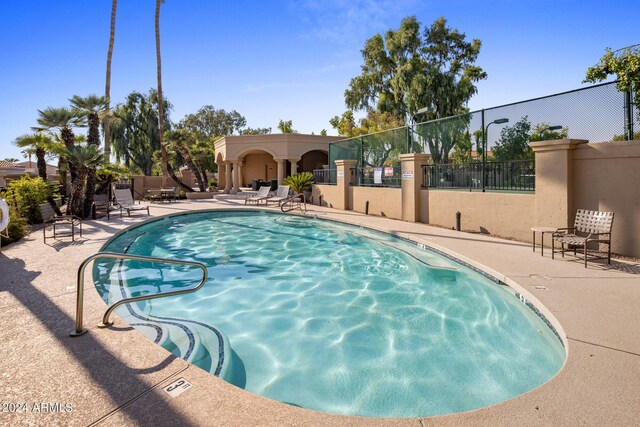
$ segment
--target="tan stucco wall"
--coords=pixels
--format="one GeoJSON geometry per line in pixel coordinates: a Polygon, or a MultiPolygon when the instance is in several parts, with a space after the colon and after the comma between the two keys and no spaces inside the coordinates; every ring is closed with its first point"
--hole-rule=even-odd
{"type": "Polygon", "coordinates": [[[343,139],[343,137],[314,135],[294,134],[268,134],[264,135],[253,135],[227,136],[219,140],[214,143],[216,160],[219,153],[223,161],[234,161],[248,153],[258,150],[266,152],[270,154],[277,160],[281,160],[292,159],[298,161],[306,153],[313,150],[320,150],[328,153],[329,142],[343,139]]]}
{"type": "Polygon", "coordinates": [[[352,206],[354,211],[364,213],[366,201],[369,201],[369,214],[379,216],[388,217],[394,219],[402,219],[402,193],[400,188],[387,188],[365,187],[351,186],[352,196],[352,206]]]}
{"type": "Polygon", "coordinates": [[[513,238],[523,241],[531,241],[531,233],[530,228],[535,225],[535,195],[531,194],[496,193],[488,192],[484,193],[453,190],[428,190],[429,223],[450,228],[455,227],[456,212],[461,211],[461,229],[465,231],[475,231],[486,232],[500,236],[513,238]]]}
{"type": "Polygon", "coordinates": [[[419,192],[419,198],[418,198],[420,206],[419,211],[419,222],[429,224],[429,201],[430,191],[426,188],[421,188],[419,192]]]}
{"type": "Polygon", "coordinates": [[[615,213],[612,235],[612,252],[640,257],[640,141],[624,141],[586,144],[580,146],[574,150],[574,164],[573,173],[575,193],[574,201],[576,209],[586,209],[604,211],[611,211],[615,213]]]}
{"type": "Polygon", "coordinates": [[[244,158],[243,174],[241,181],[246,185],[250,185],[253,179],[263,179],[269,181],[277,178],[277,163],[273,159],[271,155],[267,153],[254,153],[246,155],[244,158]]]}
{"type": "Polygon", "coordinates": [[[335,185],[320,185],[314,184],[312,190],[312,194],[314,203],[318,205],[319,196],[322,196],[322,206],[331,207],[336,207],[343,196],[339,188],[335,185]]]}

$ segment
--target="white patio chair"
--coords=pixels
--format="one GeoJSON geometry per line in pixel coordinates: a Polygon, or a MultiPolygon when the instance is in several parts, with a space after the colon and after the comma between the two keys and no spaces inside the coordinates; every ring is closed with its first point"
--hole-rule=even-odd
{"type": "Polygon", "coordinates": [[[272,203],[276,203],[278,204],[283,201],[289,198],[289,191],[290,187],[287,185],[282,185],[278,187],[275,195],[271,197],[266,198],[265,200],[265,204],[267,205],[272,202],[272,203]]]}
{"type": "Polygon", "coordinates": [[[131,211],[146,210],[149,216],[149,205],[141,205],[139,200],[137,206],[134,200],[129,189],[114,189],[115,195],[116,203],[120,208],[120,212],[121,218],[123,209],[127,211],[129,217],[131,213],[131,211]]]}
{"type": "Polygon", "coordinates": [[[255,202],[257,206],[261,201],[266,201],[269,196],[270,188],[269,186],[261,186],[258,190],[257,194],[253,196],[247,197],[245,200],[245,205],[249,203],[252,203],[255,202]]]}

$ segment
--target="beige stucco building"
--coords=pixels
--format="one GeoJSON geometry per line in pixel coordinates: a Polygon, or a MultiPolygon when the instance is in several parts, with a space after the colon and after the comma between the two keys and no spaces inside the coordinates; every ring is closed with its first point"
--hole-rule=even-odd
{"type": "Polygon", "coordinates": [[[308,135],[294,133],[292,134],[278,134],[227,136],[214,143],[216,163],[218,167],[219,187],[223,187],[226,193],[238,193],[239,187],[250,185],[253,179],[271,180],[276,178],[279,183],[287,176],[320,168],[328,163],[328,151],[330,142],[342,139],[336,136],[308,135]]]}

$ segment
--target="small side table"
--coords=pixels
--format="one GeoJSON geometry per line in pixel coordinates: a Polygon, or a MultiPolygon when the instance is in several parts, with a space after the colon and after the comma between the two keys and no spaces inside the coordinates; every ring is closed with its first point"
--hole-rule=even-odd
{"type": "Polygon", "coordinates": [[[532,227],[531,230],[533,234],[533,241],[532,245],[533,249],[533,252],[535,252],[535,240],[536,242],[535,236],[536,232],[542,233],[541,234],[541,256],[544,256],[544,235],[547,233],[553,233],[557,231],[557,228],[549,227],[532,227]]]}

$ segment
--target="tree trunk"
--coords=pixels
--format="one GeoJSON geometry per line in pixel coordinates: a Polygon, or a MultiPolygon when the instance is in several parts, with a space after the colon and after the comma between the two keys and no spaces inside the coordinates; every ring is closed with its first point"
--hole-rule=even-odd
{"type": "MultiPolygon", "coordinates": [[[[61,137],[67,149],[72,149],[75,144],[75,136],[70,128],[65,127],[61,129],[61,137]]],[[[73,184],[77,178],[77,167],[67,161],[69,171],[71,178],[71,182],[73,186],[73,184]]]]}
{"type": "Polygon", "coordinates": [[[164,142],[164,116],[163,93],[162,88],[161,65],[160,32],[160,7],[163,0],[156,0],[155,21],[156,52],[157,64],[157,85],[159,124],[159,133],[162,163],[163,181],[163,185],[166,180],[168,173],[168,162],[166,148],[164,142]]]}
{"type": "Polygon", "coordinates": [[[81,217],[83,216],[82,207],[82,197],[84,190],[84,183],[86,179],[88,168],[82,167],[77,171],[77,175],[76,179],[72,185],[72,192],[71,197],[68,204],[68,213],[81,217]]]}
{"type": "Polygon", "coordinates": [[[201,192],[206,191],[206,187],[202,180],[202,178],[198,169],[191,158],[188,151],[186,147],[182,146],[179,146],[178,149],[190,171],[193,173],[199,188],[201,192]]]}
{"type": "MultiPolygon", "coordinates": [[[[86,189],[84,196],[84,202],[82,210],[82,215],[77,215],[83,218],[89,217],[91,213],[91,207],[94,201],[96,181],[96,167],[90,167],[87,172],[86,189]]],[[[87,139],[87,143],[99,147],[100,143],[99,124],[100,126],[99,116],[97,113],[93,112],[88,115],[88,125],[89,127],[87,139]]]]}
{"type": "Polygon", "coordinates": [[[97,182],[96,175],[96,171],[95,167],[91,167],[93,168],[89,168],[86,179],[86,190],[85,195],[82,212],[84,212],[82,216],[78,215],[82,218],[88,218],[91,214],[91,208],[94,200],[96,183],[97,182]]]}
{"type": "Polygon", "coordinates": [[[59,183],[61,192],[61,196],[64,202],[67,197],[67,172],[62,170],[66,165],[66,160],[63,156],[59,156],[58,163],[59,179],[59,183]]]}
{"type": "Polygon", "coordinates": [[[47,173],[46,162],[45,157],[46,153],[45,149],[40,147],[36,147],[36,151],[35,153],[37,161],[37,164],[38,174],[42,179],[46,181],[47,179],[47,173]]]}
{"type": "Polygon", "coordinates": [[[114,44],[117,4],[117,0],[112,0],[112,5],[110,29],[110,36],[107,60],[106,73],[105,96],[107,100],[106,109],[106,115],[104,123],[104,141],[105,164],[110,163],[110,132],[109,127],[110,105],[110,91],[111,69],[112,56],[114,44]]]}
{"type": "Polygon", "coordinates": [[[198,162],[197,165],[203,178],[203,180],[206,186],[208,187],[210,185],[208,184],[209,180],[206,172],[206,168],[203,163],[203,162],[198,162]]]}
{"type": "Polygon", "coordinates": [[[169,175],[177,185],[184,189],[187,192],[193,192],[194,190],[190,187],[185,184],[176,176],[175,172],[172,167],[168,162],[167,164],[167,171],[169,175]]]}

